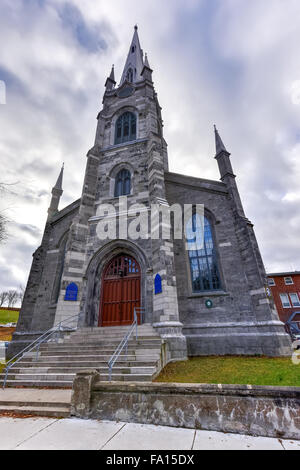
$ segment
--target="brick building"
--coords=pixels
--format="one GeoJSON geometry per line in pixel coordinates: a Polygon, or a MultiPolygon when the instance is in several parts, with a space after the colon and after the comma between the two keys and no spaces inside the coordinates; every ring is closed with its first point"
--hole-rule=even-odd
{"type": "Polygon", "coordinates": [[[290,272],[274,273],[268,274],[268,281],[280,319],[284,323],[286,323],[294,312],[300,312],[300,272],[296,271],[290,272]]]}
{"type": "MultiPolygon", "coordinates": [[[[143,321],[158,332],[167,348],[167,360],[184,359],[188,356],[238,354],[279,356],[291,354],[291,344],[272,302],[266,295],[267,278],[252,224],[245,215],[228,152],[215,128],[216,153],[215,157],[220,173],[220,182],[175,174],[169,171],[167,144],[163,136],[163,121],[148,59],[141,48],[136,26],[119,86],[115,80],[114,67],[106,81],[102,108],[99,113],[95,142],[88,154],[81,198],[61,210],[57,209],[62,193],[63,168],[54,187],[41,246],[35,252],[17,327],[10,348],[10,355],[30,342],[43,332],[67,317],[78,314],[77,328],[127,325],[132,322],[134,306],[142,306],[145,310],[143,321]],[[186,239],[141,238],[136,240],[116,235],[115,239],[101,240],[97,233],[97,226],[104,217],[100,209],[103,204],[110,204],[116,210],[112,218],[120,229],[122,215],[119,197],[127,196],[129,206],[142,203],[148,218],[152,204],[168,210],[174,204],[204,204],[204,244],[201,250],[189,250],[186,239]]],[[[193,225],[198,214],[192,214],[191,218],[193,225]]],[[[131,222],[129,215],[125,220],[128,227],[131,222]]]]}

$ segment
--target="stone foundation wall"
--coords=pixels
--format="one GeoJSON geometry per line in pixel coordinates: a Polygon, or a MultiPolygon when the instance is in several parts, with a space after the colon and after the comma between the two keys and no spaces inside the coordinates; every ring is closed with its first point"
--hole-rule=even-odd
{"type": "Polygon", "coordinates": [[[290,439],[300,439],[300,388],[229,385],[206,385],[147,383],[101,383],[94,373],[91,380],[83,378],[82,374],[75,379],[72,398],[72,415],[83,418],[88,418],[169,426],[262,436],[290,439]]]}

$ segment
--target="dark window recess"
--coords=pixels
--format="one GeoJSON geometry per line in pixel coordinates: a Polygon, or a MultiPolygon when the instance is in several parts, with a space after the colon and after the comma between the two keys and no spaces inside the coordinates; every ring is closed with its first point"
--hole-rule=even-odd
{"type": "Polygon", "coordinates": [[[115,144],[119,144],[131,141],[136,140],[136,128],[137,130],[136,121],[136,117],[134,113],[126,112],[117,119],[116,125],[115,140],[115,144]]]}
{"type": "Polygon", "coordinates": [[[129,68],[127,72],[126,78],[128,82],[133,83],[133,72],[132,68],[129,68]]]}
{"type": "Polygon", "coordinates": [[[115,182],[115,197],[121,197],[119,196],[129,195],[131,192],[131,175],[129,171],[125,169],[123,169],[117,174],[115,182]]]}

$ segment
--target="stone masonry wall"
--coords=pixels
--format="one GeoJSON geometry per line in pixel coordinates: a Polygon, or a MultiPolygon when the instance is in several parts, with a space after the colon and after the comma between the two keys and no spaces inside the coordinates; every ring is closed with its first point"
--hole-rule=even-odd
{"type": "Polygon", "coordinates": [[[71,414],[76,417],[177,427],[215,431],[290,439],[300,439],[300,393],[299,388],[231,385],[204,385],[149,383],[108,383],[100,382],[96,373],[88,374],[81,373],[75,378],[72,396],[71,414]]]}

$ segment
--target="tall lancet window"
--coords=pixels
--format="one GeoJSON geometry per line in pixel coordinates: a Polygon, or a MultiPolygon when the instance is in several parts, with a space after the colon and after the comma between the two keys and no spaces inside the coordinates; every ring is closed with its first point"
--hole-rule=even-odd
{"type": "Polygon", "coordinates": [[[131,68],[129,68],[127,72],[126,78],[128,82],[133,83],[134,76],[133,73],[133,69],[131,68]]]}
{"type": "Polygon", "coordinates": [[[125,196],[130,194],[131,192],[131,175],[129,171],[125,169],[122,169],[117,175],[115,181],[115,197],[125,196]]]}
{"type": "Polygon", "coordinates": [[[212,291],[221,289],[221,284],[218,266],[217,253],[213,237],[211,224],[208,218],[204,216],[204,228],[201,222],[201,218],[198,214],[194,214],[192,218],[188,223],[187,230],[187,241],[188,253],[190,264],[191,276],[193,292],[201,292],[212,291]],[[203,241],[198,248],[195,242],[195,234],[199,229],[202,232],[198,238],[203,241]]]}
{"type": "Polygon", "coordinates": [[[123,113],[118,119],[116,123],[115,144],[118,144],[136,140],[136,133],[137,127],[136,122],[136,118],[135,114],[128,112],[123,113]]]}

